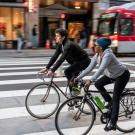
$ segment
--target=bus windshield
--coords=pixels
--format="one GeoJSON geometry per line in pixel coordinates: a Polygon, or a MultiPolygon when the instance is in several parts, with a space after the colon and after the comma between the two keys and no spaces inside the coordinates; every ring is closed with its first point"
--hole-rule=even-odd
{"type": "Polygon", "coordinates": [[[118,13],[109,13],[105,14],[102,14],[99,19],[98,23],[97,34],[99,36],[108,36],[113,35],[117,33],[118,19],[117,20],[118,13]]]}

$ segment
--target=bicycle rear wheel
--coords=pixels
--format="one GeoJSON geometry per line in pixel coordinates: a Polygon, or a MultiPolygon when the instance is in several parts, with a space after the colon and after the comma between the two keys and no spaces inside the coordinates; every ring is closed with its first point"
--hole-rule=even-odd
{"type": "Polygon", "coordinates": [[[135,130],[135,93],[126,93],[121,97],[120,104],[119,115],[117,125],[117,129],[122,132],[127,133],[131,132],[135,130]]]}
{"type": "Polygon", "coordinates": [[[25,100],[25,104],[26,108],[30,115],[36,118],[40,119],[44,119],[49,117],[55,113],[59,105],[60,101],[60,96],[57,90],[54,86],[49,86],[49,84],[42,83],[44,84],[39,84],[32,88],[28,93],[25,100]]]}
{"type": "Polygon", "coordinates": [[[55,119],[55,125],[57,130],[60,135],[85,135],[89,132],[93,125],[95,118],[95,113],[93,109],[93,107],[90,102],[86,101],[88,100],[83,101],[83,97],[75,97],[70,99],[69,99],[62,104],[59,108],[56,114],[55,119]],[[90,113],[85,113],[85,112],[89,112],[90,113]]]}

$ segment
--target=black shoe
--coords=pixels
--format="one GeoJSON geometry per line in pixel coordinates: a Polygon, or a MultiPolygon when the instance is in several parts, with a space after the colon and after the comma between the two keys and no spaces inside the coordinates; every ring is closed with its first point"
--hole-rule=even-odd
{"type": "Polygon", "coordinates": [[[116,125],[112,123],[111,119],[107,124],[104,129],[105,131],[116,130],[116,125]]]}

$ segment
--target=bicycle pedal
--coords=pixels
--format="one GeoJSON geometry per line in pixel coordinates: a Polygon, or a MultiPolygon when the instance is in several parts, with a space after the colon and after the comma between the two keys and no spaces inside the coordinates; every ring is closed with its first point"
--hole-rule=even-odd
{"type": "Polygon", "coordinates": [[[72,118],[76,121],[80,119],[80,117],[76,116],[72,118]]]}
{"type": "Polygon", "coordinates": [[[73,105],[72,107],[69,107],[68,110],[69,111],[75,110],[74,109],[73,105]]]}

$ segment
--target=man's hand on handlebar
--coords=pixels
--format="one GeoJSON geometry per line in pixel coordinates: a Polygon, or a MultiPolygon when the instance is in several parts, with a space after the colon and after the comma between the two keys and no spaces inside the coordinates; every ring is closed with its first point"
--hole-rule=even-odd
{"type": "Polygon", "coordinates": [[[53,77],[55,74],[53,71],[49,70],[47,74],[48,77],[53,77]]]}
{"type": "Polygon", "coordinates": [[[48,69],[46,68],[44,68],[40,70],[39,73],[46,74],[48,73],[48,69]]]}
{"type": "Polygon", "coordinates": [[[84,86],[86,90],[88,90],[92,82],[91,80],[86,80],[85,82],[85,86],[84,86]]]}

